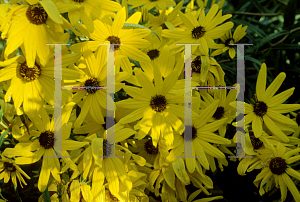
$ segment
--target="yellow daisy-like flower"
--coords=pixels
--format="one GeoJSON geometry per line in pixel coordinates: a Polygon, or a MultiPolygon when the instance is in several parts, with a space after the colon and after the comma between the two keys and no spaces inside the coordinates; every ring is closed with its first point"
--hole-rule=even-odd
{"type": "MultiPolygon", "coordinates": [[[[213,91],[214,95],[213,98],[210,94],[206,94],[206,96],[202,96],[204,102],[201,103],[201,108],[205,108],[211,104],[214,100],[219,100],[219,102],[218,107],[213,116],[209,121],[210,122],[221,119],[222,118],[228,118],[228,122],[222,125],[218,130],[220,136],[224,137],[226,132],[226,126],[232,122],[235,117],[236,113],[236,109],[235,109],[230,105],[229,105],[232,101],[236,100],[237,94],[237,90],[232,88],[228,94],[226,89],[214,89],[213,91]]],[[[226,83],[222,83],[222,86],[226,86],[226,83]]]]}
{"type": "MultiPolygon", "coordinates": [[[[199,7],[206,7],[208,2],[208,0],[203,0],[205,1],[201,0],[196,0],[197,3],[199,7]]],[[[222,8],[225,2],[225,0],[218,0],[220,1],[216,4],[221,8],[222,8]]],[[[214,5],[216,2],[216,0],[212,0],[211,5],[214,5]]]]}
{"type": "Polygon", "coordinates": [[[292,112],[290,113],[295,117],[294,121],[295,120],[298,126],[294,133],[293,132],[293,137],[295,137],[299,138],[300,130],[300,112],[296,113],[292,112]]]}
{"type": "MultiPolygon", "coordinates": [[[[112,84],[107,84],[107,72],[106,63],[107,59],[106,55],[107,50],[105,46],[101,46],[95,54],[87,48],[87,43],[82,43],[83,56],[87,67],[86,70],[86,74],[85,78],[81,79],[79,83],[75,85],[80,86],[101,86],[114,85],[112,84]]],[[[74,126],[77,128],[82,124],[88,112],[90,112],[91,116],[96,120],[98,119],[103,120],[103,115],[100,107],[106,109],[106,100],[110,99],[112,103],[113,101],[109,95],[106,99],[106,89],[79,89],[73,97],[73,101],[77,103],[86,96],[81,112],[75,122],[74,126]]],[[[119,83],[127,77],[127,72],[120,72],[115,75],[115,92],[119,91],[125,84],[119,83]]]]}
{"type": "Polygon", "coordinates": [[[276,149],[271,144],[270,147],[272,154],[268,161],[268,165],[264,167],[260,173],[259,173],[253,183],[258,187],[260,183],[260,195],[262,195],[266,192],[270,190],[271,185],[268,186],[268,184],[272,184],[275,178],[276,187],[280,187],[282,201],[286,200],[287,193],[287,189],[289,189],[293,196],[296,201],[300,201],[300,194],[290,176],[300,180],[300,173],[291,168],[289,165],[300,159],[300,155],[299,154],[300,148],[288,151],[286,147],[285,147],[280,143],[278,143],[276,149]],[[265,183],[266,184],[265,191],[264,188],[265,183]]]}
{"type": "Polygon", "coordinates": [[[56,43],[60,42],[60,38],[62,35],[62,33],[51,30],[48,25],[58,24],[59,25],[63,24],[63,21],[59,14],[59,13],[53,2],[49,0],[44,0],[39,2],[35,1],[36,3],[29,6],[23,5],[16,7],[9,12],[7,16],[3,22],[0,30],[2,33],[1,38],[7,38],[7,46],[5,50],[5,56],[6,58],[14,51],[23,44],[25,49],[26,55],[26,59],[28,67],[32,68],[35,66],[36,56],[38,56],[42,65],[46,65],[49,57],[50,51],[50,46],[46,46],[46,43],[56,43]]]}
{"type": "MultiPolygon", "coordinates": [[[[192,156],[199,156],[202,158],[197,158],[200,164],[207,170],[209,170],[209,165],[208,160],[205,153],[206,153],[216,158],[225,158],[225,155],[218,149],[209,143],[224,144],[230,144],[231,141],[223,137],[217,135],[213,133],[222,125],[227,122],[227,117],[207,124],[208,121],[213,115],[217,109],[218,105],[218,100],[216,100],[202,111],[200,113],[198,119],[193,119],[192,124],[193,122],[192,131],[192,139],[185,139],[184,133],[180,133],[175,135],[174,140],[174,145],[169,157],[167,159],[172,162],[176,156],[181,156],[184,152],[184,139],[187,141],[192,141],[192,156]]],[[[185,159],[187,166],[187,168],[190,173],[194,173],[196,162],[195,158],[187,158],[185,159]]]]}
{"type": "MultiPolygon", "coordinates": [[[[34,130],[30,131],[31,137],[27,142],[23,143],[18,143],[15,147],[15,149],[20,150],[33,151],[36,155],[32,157],[20,157],[16,158],[16,164],[31,164],[36,162],[43,157],[41,172],[39,177],[38,186],[39,189],[42,193],[46,189],[49,179],[51,173],[55,180],[60,181],[60,164],[58,158],[47,158],[44,156],[56,156],[57,152],[65,156],[69,156],[68,150],[72,150],[80,148],[87,144],[86,142],[81,142],[70,140],[68,140],[72,124],[70,123],[67,124],[63,121],[62,132],[62,148],[59,148],[56,142],[58,141],[54,136],[54,116],[50,121],[48,115],[45,110],[39,110],[39,116],[30,116],[30,118],[35,124],[38,130],[34,130]],[[40,116],[42,118],[37,118],[40,116]]],[[[62,158],[74,171],[78,168],[71,159],[67,158],[62,158]]],[[[68,120],[67,113],[66,112],[62,114],[62,120],[66,120],[68,120]]]]}
{"type": "Polygon", "coordinates": [[[174,39],[176,43],[190,43],[195,44],[200,43],[201,45],[199,47],[202,54],[208,55],[208,48],[214,48],[216,44],[213,40],[218,38],[222,36],[225,32],[233,27],[233,22],[227,22],[219,26],[217,26],[232,16],[229,14],[222,16],[222,10],[218,11],[219,8],[218,5],[214,4],[205,17],[204,9],[201,8],[200,14],[198,20],[190,11],[185,14],[179,12],[179,16],[187,28],[187,30],[185,31],[163,30],[162,35],[167,38],[174,39]]]}
{"type": "MultiPolygon", "coordinates": [[[[129,61],[128,57],[134,60],[138,61],[142,61],[149,62],[150,58],[144,53],[139,49],[148,47],[151,43],[143,38],[150,34],[150,30],[146,29],[124,29],[123,26],[125,22],[126,16],[125,7],[123,7],[117,14],[112,25],[109,25],[98,20],[94,20],[95,28],[93,33],[89,37],[95,41],[88,41],[88,47],[93,51],[97,50],[101,44],[123,44],[121,45],[114,45],[115,55],[116,58],[122,56],[120,60],[116,60],[116,73],[120,72],[120,66],[122,63],[122,70],[128,72],[132,75],[132,68],[129,61]]],[[[79,52],[82,44],[78,43],[69,48],[75,52],[79,52]]],[[[135,15],[133,19],[129,18],[126,22],[139,21],[140,15],[135,15]]]]}
{"type": "MultiPolygon", "coordinates": [[[[284,102],[293,94],[294,88],[291,88],[275,96],[274,95],[281,85],[285,78],[285,73],[280,73],[270,85],[266,90],[266,86],[267,68],[265,63],[263,63],[259,72],[256,87],[256,94],[257,98],[252,106],[248,103],[244,103],[245,107],[245,125],[252,123],[252,129],[256,137],[261,137],[262,133],[263,122],[271,132],[274,135],[281,141],[286,143],[289,142],[289,139],[282,131],[277,125],[277,123],[281,123],[289,125],[293,127],[297,127],[297,124],[292,120],[287,117],[282,115],[281,113],[286,113],[300,109],[300,104],[280,104],[284,102]]],[[[234,104],[231,106],[235,106],[234,104]]]]}
{"type": "Polygon", "coordinates": [[[23,188],[22,183],[26,185],[28,185],[27,184],[23,178],[22,175],[26,177],[27,179],[31,179],[16,163],[15,161],[9,158],[5,157],[5,152],[6,154],[5,150],[1,155],[0,164],[0,180],[4,179],[4,183],[7,183],[11,177],[13,183],[16,188],[17,186],[17,179],[18,179],[22,188],[23,188]]]}
{"type": "MultiPolygon", "coordinates": [[[[53,106],[54,104],[54,59],[54,55],[50,54],[49,59],[46,65],[42,65],[36,60],[34,67],[29,67],[28,63],[23,56],[17,56],[13,58],[0,62],[0,66],[4,66],[6,67],[0,70],[0,82],[8,80],[12,80],[10,86],[5,95],[5,101],[8,102],[13,98],[14,106],[17,111],[19,116],[21,114],[20,109],[21,104],[23,103],[23,109],[25,113],[31,113],[39,110],[43,105],[44,100],[48,103],[53,106]]],[[[62,57],[63,68],[62,69],[62,78],[65,79],[72,80],[81,78],[84,76],[79,71],[73,70],[65,67],[71,64],[77,60],[79,55],[77,54],[72,54],[66,55],[65,53],[62,57]]],[[[67,103],[66,102],[65,97],[66,93],[63,93],[63,104],[67,103]]],[[[66,91],[64,88],[62,91],[66,91]]]]}
{"type": "Polygon", "coordinates": [[[133,8],[138,7],[144,5],[145,8],[149,10],[155,7],[158,9],[163,10],[167,8],[167,7],[171,7],[176,5],[176,3],[172,0],[128,0],[128,4],[133,6],[131,7],[133,8]]]}
{"type": "Polygon", "coordinates": [[[94,30],[94,25],[93,20],[97,19],[101,20],[104,16],[108,15],[111,17],[115,17],[115,11],[119,11],[121,9],[121,5],[118,3],[113,1],[107,0],[60,0],[55,2],[56,5],[60,13],[63,13],[68,12],[68,17],[73,27],[80,19],[86,27],[89,32],[93,32],[94,30]]]}
{"type": "Polygon", "coordinates": [[[232,44],[236,43],[240,40],[246,35],[246,32],[247,26],[242,27],[242,25],[239,25],[234,32],[233,37],[230,30],[225,33],[226,34],[222,36],[221,39],[224,44],[218,44],[216,47],[217,50],[214,51],[211,55],[211,56],[215,56],[221,54],[226,51],[229,50],[229,54],[232,59],[234,58],[236,54],[235,51],[235,45],[229,45],[232,44]]]}
{"type": "MultiPolygon", "coordinates": [[[[171,145],[173,142],[173,129],[179,133],[183,133],[184,126],[182,122],[178,117],[184,118],[184,107],[178,104],[184,103],[184,97],[182,94],[175,96],[170,93],[178,78],[178,70],[174,69],[163,81],[161,72],[157,66],[154,66],[154,84],[139,68],[135,71],[138,82],[142,85],[141,89],[129,86],[125,86],[124,89],[127,93],[133,97],[132,99],[123,100],[116,103],[117,106],[128,108],[137,109],[120,120],[121,124],[129,123],[141,119],[133,128],[139,130],[138,135],[138,139],[143,139],[148,134],[151,128],[151,136],[153,141],[153,145],[156,147],[161,136],[167,140],[167,144],[171,145]]],[[[197,113],[193,113],[193,117],[197,117],[197,113]]]]}

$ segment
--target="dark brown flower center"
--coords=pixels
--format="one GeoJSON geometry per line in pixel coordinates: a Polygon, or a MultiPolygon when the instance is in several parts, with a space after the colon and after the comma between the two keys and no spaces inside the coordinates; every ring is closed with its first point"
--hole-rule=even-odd
{"type": "Polygon", "coordinates": [[[190,139],[187,135],[186,137],[183,131],[182,136],[185,140],[189,141],[194,140],[197,136],[197,130],[193,125],[192,127],[192,139],[190,139]]]}
{"type": "Polygon", "coordinates": [[[299,127],[300,125],[300,112],[299,112],[296,117],[296,122],[298,125],[299,127]]]}
{"type": "Polygon", "coordinates": [[[155,95],[157,96],[152,96],[150,103],[150,105],[154,111],[159,112],[163,111],[166,107],[167,103],[167,101],[165,97],[166,96],[160,95],[155,95]]]}
{"type": "Polygon", "coordinates": [[[254,105],[254,113],[258,116],[264,116],[266,113],[268,108],[266,104],[267,103],[265,103],[261,101],[257,101],[254,105]]]}
{"type": "Polygon", "coordinates": [[[159,50],[155,49],[148,51],[147,54],[151,60],[153,60],[158,57],[159,57],[159,50]]]}
{"type": "Polygon", "coordinates": [[[202,57],[198,56],[192,61],[192,72],[199,73],[200,73],[201,67],[202,61],[201,63],[201,58],[202,57]]]}
{"type": "Polygon", "coordinates": [[[164,22],[161,26],[162,28],[163,29],[168,29],[168,28],[164,22]]]}
{"type": "MultiPolygon", "coordinates": [[[[94,77],[91,78],[85,81],[85,86],[99,86],[99,81],[94,77]]],[[[91,94],[93,94],[99,89],[86,89],[87,92],[91,94]]]]}
{"type": "Polygon", "coordinates": [[[83,0],[72,0],[75,2],[81,3],[85,1],[83,0]]]}
{"type": "Polygon", "coordinates": [[[234,39],[232,38],[230,38],[225,41],[225,46],[230,47],[234,47],[234,45],[230,45],[231,41],[234,43],[234,39]]]}
{"type": "Polygon", "coordinates": [[[34,4],[30,6],[29,7],[26,12],[27,19],[31,22],[30,23],[37,25],[39,25],[43,24],[47,21],[48,15],[44,9],[40,4],[34,4]]]}
{"type": "Polygon", "coordinates": [[[14,163],[4,162],[4,166],[7,171],[10,172],[15,172],[16,170],[15,166],[12,164],[14,163]]]}
{"type": "Polygon", "coordinates": [[[19,72],[21,76],[26,81],[32,81],[36,79],[40,76],[41,72],[41,70],[40,66],[36,63],[35,62],[35,66],[31,68],[27,66],[27,65],[26,61],[22,63],[20,68],[19,72]]]}
{"type": "Polygon", "coordinates": [[[106,157],[110,155],[111,153],[111,145],[106,141],[108,140],[103,139],[103,157],[105,157],[106,155],[106,157]]]}
{"type": "Polygon", "coordinates": [[[252,131],[250,131],[249,134],[251,142],[252,145],[255,150],[256,150],[262,147],[263,146],[263,142],[258,138],[257,139],[252,131]]]}
{"type": "Polygon", "coordinates": [[[145,151],[149,154],[153,154],[154,155],[158,153],[158,148],[156,148],[153,144],[151,139],[150,139],[146,141],[144,145],[144,147],[145,151]]]}
{"type": "MultiPolygon", "coordinates": [[[[121,44],[120,39],[119,37],[115,36],[110,36],[106,39],[111,43],[109,44],[121,44]]],[[[120,45],[114,45],[114,50],[118,50],[120,47],[120,45]]]]}
{"type": "Polygon", "coordinates": [[[220,106],[221,107],[218,107],[213,116],[213,118],[215,118],[217,120],[221,119],[223,116],[225,112],[224,107],[220,106]]]}
{"type": "Polygon", "coordinates": [[[280,157],[275,157],[277,158],[273,158],[270,163],[269,166],[270,169],[273,174],[281,175],[282,174],[286,171],[285,170],[287,167],[286,161],[280,157]]]}
{"type": "Polygon", "coordinates": [[[192,30],[192,36],[194,39],[198,39],[202,37],[206,31],[205,31],[204,27],[200,26],[197,27],[192,30]]]}
{"type": "Polygon", "coordinates": [[[42,132],[39,137],[39,139],[40,145],[46,149],[48,149],[53,148],[54,144],[54,133],[50,131],[44,131],[46,132],[42,132]]]}

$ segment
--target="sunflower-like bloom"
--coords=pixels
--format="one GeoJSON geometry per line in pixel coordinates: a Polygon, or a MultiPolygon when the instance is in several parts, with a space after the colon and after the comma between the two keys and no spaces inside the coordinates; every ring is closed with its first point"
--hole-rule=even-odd
{"type": "Polygon", "coordinates": [[[214,51],[211,55],[211,56],[215,56],[221,54],[226,51],[229,50],[229,56],[233,59],[235,56],[235,45],[229,45],[232,44],[236,43],[240,40],[246,35],[246,32],[247,26],[242,27],[242,25],[239,25],[234,32],[233,37],[230,30],[228,31],[220,38],[224,44],[219,44],[215,47],[218,49],[214,51]]]}
{"type": "Polygon", "coordinates": [[[287,151],[287,148],[280,143],[278,143],[276,149],[275,149],[273,145],[270,145],[271,152],[271,156],[266,160],[266,165],[258,175],[254,181],[254,184],[258,187],[260,183],[260,195],[262,195],[270,190],[275,181],[277,189],[280,187],[282,201],[286,200],[287,193],[287,189],[289,189],[293,196],[296,201],[300,201],[300,194],[290,176],[300,180],[300,173],[291,168],[290,164],[291,164],[300,159],[299,151],[300,153],[300,148],[295,149],[287,151]]]}
{"type": "MultiPolygon", "coordinates": [[[[122,63],[122,70],[128,72],[132,75],[132,68],[129,61],[128,57],[134,60],[138,61],[142,61],[149,62],[150,58],[144,53],[139,49],[148,47],[151,43],[143,38],[150,34],[150,30],[146,29],[125,29],[123,28],[126,18],[126,12],[124,6],[117,14],[111,26],[99,20],[94,20],[95,29],[93,33],[89,37],[95,41],[88,41],[88,47],[93,51],[97,50],[101,44],[123,44],[114,46],[115,53],[115,57],[120,57],[120,60],[116,60],[116,73],[120,72],[120,66],[122,63]]],[[[137,24],[141,16],[139,15],[134,15],[125,22],[136,23],[137,24]]],[[[70,46],[70,50],[77,52],[79,52],[81,47],[81,43],[70,46]]]]}
{"type": "MultiPolygon", "coordinates": [[[[8,183],[8,182],[11,177],[14,186],[17,187],[17,179],[18,179],[22,188],[23,188],[22,183],[26,185],[28,185],[27,184],[22,176],[22,175],[26,177],[27,179],[31,179],[17,164],[13,159],[5,157],[8,153],[8,150],[13,150],[10,148],[6,148],[1,155],[0,164],[0,180],[4,179],[4,183],[8,183]]],[[[20,153],[18,154],[15,153],[14,156],[16,155],[20,155],[20,153]]],[[[26,153],[30,153],[32,152],[28,152],[26,153]]],[[[12,151],[15,152],[17,151],[12,151]]]]}
{"type": "Polygon", "coordinates": [[[1,38],[7,38],[7,46],[4,54],[6,58],[14,51],[23,44],[26,54],[26,59],[28,67],[32,68],[35,66],[36,56],[38,56],[42,65],[46,65],[49,57],[50,51],[50,46],[46,46],[46,43],[55,43],[62,42],[60,37],[62,36],[63,32],[56,32],[48,27],[58,26],[63,24],[63,20],[60,16],[58,11],[54,4],[51,0],[46,0],[40,1],[34,0],[35,4],[29,6],[25,5],[18,6],[14,8],[9,12],[7,16],[3,22],[0,30],[2,33],[1,38]]]}
{"type": "MultiPolygon", "coordinates": [[[[18,143],[14,148],[18,150],[23,150],[30,151],[34,152],[36,155],[32,157],[19,157],[16,159],[16,163],[21,164],[31,164],[36,162],[43,157],[41,171],[38,183],[38,187],[41,192],[45,191],[49,180],[50,172],[56,181],[61,181],[59,173],[60,171],[60,164],[57,155],[58,153],[64,156],[69,156],[68,150],[72,150],[80,148],[87,144],[86,142],[81,142],[70,140],[68,140],[70,134],[71,126],[72,126],[71,122],[67,124],[63,121],[62,133],[62,137],[54,137],[54,116],[50,121],[48,115],[45,110],[40,110],[38,116],[30,116],[30,118],[36,126],[38,130],[30,130],[31,138],[26,142],[22,143],[18,143]],[[56,138],[61,138],[62,149],[59,147],[57,141],[59,140],[56,138]],[[51,158],[47,158],[48,155],[51,158]],[[42,118],[37,118],[40,116],[42,118]]],[[[71,159],[67,158],[62,158],[74,171],[78,168],[71,159]]],[[[68,120],[67,113],[63,108],[62,120],[68,120]]]]}
{"type": "MultiPolygon", "coordinates": [[[[107,59],[106,54],[107,50],[105,46],[101,46],[94,55],[91,50],[87,48],[87,44],[85,42],[82,47],[84,60],[87,66],[86,70],[86,74],[85,78],[81,79],[77,85],[84,86],[101,86],[114,85],[112,84],[107,84],[107,72],[106,63],[107,59]]],[[[79,89],[73,97],[73,101],[77,103],[86,96],[84,103],[81,109],[81,112],[75,122],[74,126],[77,128],[82,124],[86,116],[90,111],[92,117],[96,120],[98,119],[103,120],[103,116],[101,108],[106,109],[106,99],[110,99],[111,103],[113,101],[110,96],[106,98],[106,89],[79,89]]],[[[119,91],[125,84],[119,83],[126,78],[127,74],[126,72],[120,72],[115,75],[115,92],[119,91]]]]}
{"type": "MultiPolygon", "coordinates": [[[[297,125],[294,121],[287,117],[282,115],[281,113],[286,113],[300,109],[300,104],[280,104],[284,102],[292,95],[295,88],[291,88],[279,94],[274,96],[276,92],[280,87],[286,76],[284,72],[280,73],[270,85],[266,90],[266,86],[267,68],[265,63],[263,63],[259,72],[256,87],[256,98],[253,105],[244,102],[245,108],[245,125],[252,123],[252,129],[254,133],[255,137],[261,137],[262,133],[263,122],[273,135],[277,136],[279,140],[286,143],[289,142],[289,138],[282,132],[281,125],[286,124],[292,127],[297,127],[297,125]]],[[[232,106],[236,106],[234,101],[232,106]]]]}
{"type": "MultiPolygon", "coordinates": [[[[208,0],[203,0],[205,1],[201,0],[196,0],[197,3],[199,7],[206,7],[208,2],[208,0]]],[[[222,8],[225,2],[225,0],[218,0],[220,1],[216,4],[221,8],[222,8]]],[[[212,0],[211,6],[212,4],[213,6],[216,2],[216,0],[212,0]]]]}
{"type": "Polygon", "coordinates": [[[119,11],[121,9],[121,5],[118,3],[113,1],[107,0],[59,0],[55,2],[55,3],[60,13],[63,13],[68,12],[68,16],[70,20],[71,25],[74,26],[80,19],[82,22],[86,27],[89,32],[93,32],[94,30],[94,25],[93,21],[97,19],[101,20],[102,18],[106,16],[115,17],[115,11],[119,11]]]}
{"type": "Polygon", "coordinates": [[[190,11],[185,14],[179,12],[180,17],[185,25],[187,29],[186,31],[163,30],[162,35],[164,37],[172,39],[177,43],[185,43],[200,44],[201,53],[208,55],[209,48],[214,48],[216,44],[213,40],[218,38],[222,36],[225,32],[233,27],[233,22],[227,22],[219,26],[217,26],[232,16],[229,14],[222,16],[222,11],[217,12],[219,8],[218,5],[214,4],[205,17],[204,9],[201,8],[200,14],[198,20],[190,11]]]}
{"type": "MultiPolygon", "coordinates": [[[[209,105],[209,106],[199,113],[199,118],[193,119],[192,134],[192,139],[185,139],[184,133],[180,133],[175,135],[174,140],[174,146],[167,159],[172,162],[175,158],[175,156],[181,156],[184,152],[184,141],[192,141],[192,156],[201,156],[197,160],[206,170],[209,170],[209,163],[207,158],[206,153],[216,158],[225,158],[225,155],[218,149],[209,143],[224,144],[230,144],[231,141],[223,137],[217,135],[213,133],[220,128],[220,126],[227,122],[227,118],[223,118],[219,120],[207,124],[208,120],[213,116],[217,109],[218,105],[218,100],[216,100],[209,105]]],[[[185,158],[187,168],[190,173],[194,173],[196,163],[196,158],[185,158]]]]}
{"type": "MultiPolygon", "coordinates": [[[[137,109],[120,120],[121,124],[129,123],[141,119],[134,128],[139,130],[138,135],[138,139],[143,139],[148,134],[151,128],[151,135],[154,147],[156,147],[158,142],[161,137],[167,140],[167,144],[171,145],[174,139],[173,134],[173,129],[179,133],[183,133],[184,126],[182,122],[178,117],[184,118],[184,107],[178,104],[184,103],[184,97],[182,94],[174,96],[170,91],[178,79],[178,70],[175,69],[163,80],[160,69],[155,65],[153,69],[154,79],[154,84],[139,68],[135,71],[137,79],[142,87],[141,89],[129,86],[125,86],[124,88],[127,93],[133,97],[132,99],[123,100],[116,103],[117,106],[128,108],[137,109]]],[[[193,118],[197,117],[197,113],[193,113],[193,118]]]]}
{"type": "MultiPolygon", "coordinates": [[[[110,128],[101,134],[100,134],[103,138],[98,137],[95,133],[85,138],[84,141],[91,143],[84,151],[82,157],[79,158],[79,163],[78,168],[81,170],[78,172],[74,172],[71,178],[72,180],[82,173],[85,180],[88,176],[92,181],[92,187],[91,191],[94,197],[92,201],[101,200],[99,201],[104,201],[105,196],[104,181],[106,179],[108,183],[109,190],[111,194],[123,200],[129,197],[129,193],[132,188],[132,183],[129,177],[125,167],[125,160],[122,158],[112,158],[113,141],[114,141],[111,137],[107,135],[109,129],[110,131],[113,128],[110,128]],[[102,155],[105,158],[101,158],[102,155]],[[105,138],[107,136],[107,140],[105,138]]],[[[123,128],[124,126],[118,123],[113,127],[115,127],[115,143],[117,143],[125,140],[136,133],[135,131],[129,128],[123,128]]],[[[121,150],[125,149],[122,146],[115,144],[115,156],[123,156],[126,154],[121,150]]],[[[139,159],[138,155],[130,154],[135,159],[139,159]]],[[[131,152],[125,148],[126,152],[131,152]]]]}
{"type": "Polygon", "coordinates": [[[171,7],[176,5],[176,3],[174,1],[170,0],[154,0],[156,1],[150,0],[128,0],[128,4],[133,6],[131,7],[133,8],[138,7],[144,5],[143,7],[144,7],[149,10],[155,7],[158,9],[163,10],[167,8],[167,7],[171,7]]]}
{"type": "MultiPolygon", "coordinates": [[[[17,110],[17,114],[20,115],[21,114],[20,107],[23,102],[23,109],[25,113],[31,113],[39,110],[43,105],[44,100],[52,106],[54,105],[54,94],[53,94],[55,86],[54,83],[54,53],[49,55],[49,59],[46,65],[42,65],[38,60],[33,67],[29,67],[28,62],[23,56],[17,56],[4,61],[0,62],[0,66],[6,67],[0,70],[0,82],[10,80],[11,83],[5,95],[5,101],[8,102],[13,98],[14,104],[15,109],[17,110]]],[[[83,78],[84,75],[78,71],[67,68],[62,68],[62,78],[72,80],[83,78]]],[[[77,61],[79,54],[63,54],[62,59],[62,66],[65,67],[77,61]]],[[[66,92],[64,92],[62,98],[63,104],[65,104],[67,100],[65,98],[66,92]]],[[[66,91],[65,88],[61,91],[66,91]]]]}

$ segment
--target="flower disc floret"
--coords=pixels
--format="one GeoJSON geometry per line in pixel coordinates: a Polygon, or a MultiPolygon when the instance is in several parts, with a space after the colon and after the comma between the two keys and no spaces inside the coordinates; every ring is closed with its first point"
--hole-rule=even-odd
{"type": "Polygon", "coordinates": [[[254,105],[254,113],[258,116],[264,116],[267,112],[268,107],[267,107],[266,103],[265,103],[261,101],[257,101],[254,105]]]}
{"type": "Polygon", "coordinates": [[[204,28],[205,27],[199,26],[197,27],[195,27],[192,31],[192,36],[194,39],[198,39],[202,37],[205,33],[206,32],[204,28]]]}
{"type": "Polygon", "coordinates": [[[31,68],[27,66],[27,65],[26,61],[22,63],[20,68],[19,72],[22,78],[26,81],[32,81],[36,79],[40,76],[41,72],[41,70],[40,66],[36,63],[35,62],[35,66],[31,68]]]}
{"type": "Polygon", "coordinates": [[[27,19],[33,24],[38,25],[44,24],[47,20],[48,19],[48,15],[44,9],[40,4],[34,4],[30,6],[29,7],[26,12],[27,19]]]}
{"type": "Polygon", "coordinates": [[[4,166],[7,171],[11,172],[15,172],[16,170],[15,166],[12,164],[14,163],[4,162],[4,166]]]}
{"type": "Polygon", "coordinates": [[[161,111],[165,110],[167,104],[167,100],[166,100],[165,96],[161,95],[158,95],[154,96],[151,98],[150,105],[154,111],[159,112],[163,112],[161,111]]]}
{"type": "Polygon", "coordinates": [[[149,154],[157,154],[158,152],[158,148],[156,148],[153,144],[151,139],[150,139],[146,141],[144,145],[144,147],[145,151],[149,154]]]}
{"type": "Polygon", "coordinates": [[[220,108],[219,106],[213,116],[213,118],[215,118],[217,120],[221,119],[223,116],[225,112],[224,107],[220,106],[220,108]]]}
{"type": "Polygon", "coordinates": [[[54,144],[54,133],[50,131],[44,131],[46,132],[42,132],[39,137],[39,139],[40,145],[46,149],[48,149],[53,148],[54,144]]]}
{"type": "Polygon", "coordinates": [[[269,165],[269,167],[272,173],[275,174],[280,175],[284,173],[287,167],[286,161],[280,157],[277,157],[272,159],[269,165]]]}
{"type": "MultiPolygon", "coordinates": [[[[99,81],[94,77],[91,78],[86,80],[85,82],[85,86],[99,86],[99,81]]],[[[87,92],[91,94],[93,94],[99,89],[86,89],[87,92]]]]}

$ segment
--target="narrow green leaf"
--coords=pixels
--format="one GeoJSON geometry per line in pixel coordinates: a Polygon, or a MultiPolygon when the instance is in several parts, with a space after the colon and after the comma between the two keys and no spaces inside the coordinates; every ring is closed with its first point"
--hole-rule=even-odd
{"type": "Polygon", "coordinates": [[[300,45],[296,44],[281,44],[274,46],[270,49],[280,49],[278,50],[290,49],[295,50],[300,49],[300,45]]]}
{"type": "Polygon", "coordinates": [[[268,13],[267,9],[263,6],[261,5],[262,4],[257,1],[259,0],[251,0],[251,3],[262,13],[268,13]]]}
{"type": "Polygon", "coordinates": [[[283,28],[286,28],[294,24],[295,16],[296,15],[297,3],[298,0],[289,0],[288,3],[288,4],[284,13],[284,24],[283,28]]]}
{"type": "Polygon", "coordinates": [[[10,131],[11,130],[6,130],[5,132],[1,134],[0,139],[0,149],[4,141],[5,137],[10,131]]]}
{"type": "Polygon", "coordinates": [[[280,31],[276,33],[271,34],[267,36],[258,42],[257,47],[258,48],[262,47],[264,45],[272,40],[276,38],[290,33],[290,32],[286,30],[281,30],[283,31],[280,31]]]}
{"type": "Polygon", "coordinates": [[[144,26],[138,24],[130,23],[124,23],[123,27],[128,28],[137,28],[148,29],[149,30],[154,34],[160,39],[159,37],[155,32],[148,28],[144,26]]]}
{"type": "Polygon", "coordinates": [[[48,188],[46,188],[46,189],[43,193],[43,198],[45,202],[51,202],[50,195],[48,191],[48,188]]]}
{"type": "Polygon", "coordinates": [[[261,64],[263,63],[258,60],[254,58],[247,56],[243,57],[246,59],[244,60],[252,61],[254,63],[258,64],[259,66],[263,65],[261,64]]]}

